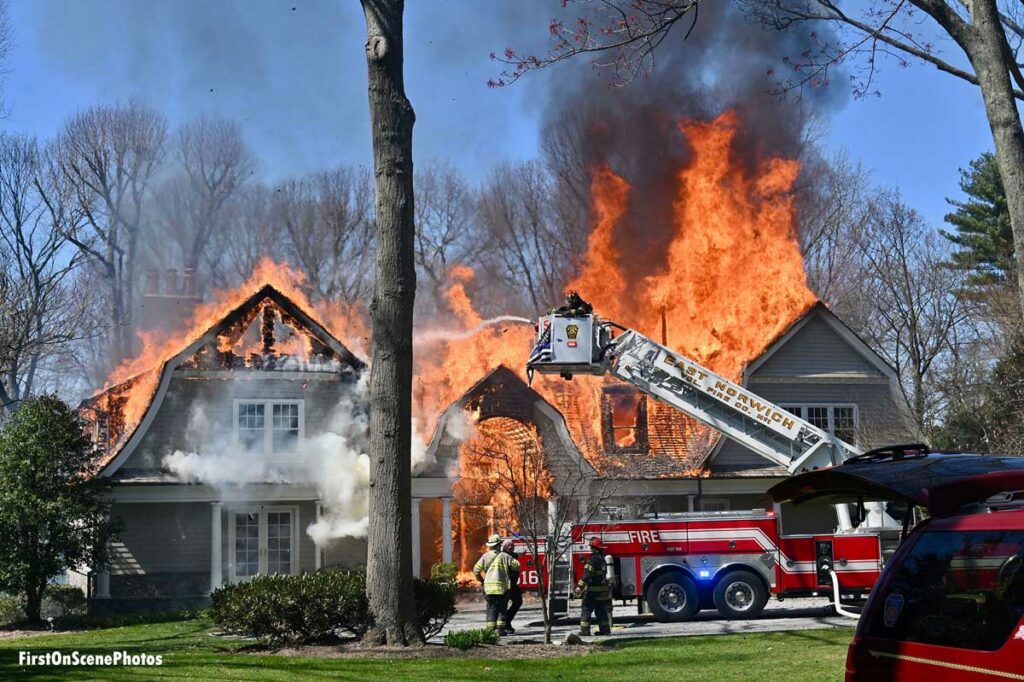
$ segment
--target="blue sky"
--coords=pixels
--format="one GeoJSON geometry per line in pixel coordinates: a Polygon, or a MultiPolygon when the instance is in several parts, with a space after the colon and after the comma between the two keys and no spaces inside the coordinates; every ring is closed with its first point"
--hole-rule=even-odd
{"type": "MultiPolygon", "coordinates": [[[[206,2],[195,0],[8,0],[16,44],[9,60],[6,91],[11,114],[1,125],[8,130],[51,136],[70,114],[89,105],[136,98],[165,112],[174,124],[204,112],[237,118],[262,163],[261,173],[268,181],[337,164],[371,163],[363,46],[365,30],[358,0],[265,0],[206,2]]],[[[510,45],[538,48],[544,44],[548,22],[561,3],[555,0],[411,0],[407,4],[406,37],[407,89],[417,113],[415,148],[417,160],[448,159],[473,179],[481,178],[497,161],[530,159],[537,155],[538,124],[566,77],[592,78],[585,63],[560,65],[558,71],[536,73],[508,88],[491,90],[484,83],[498,71],[487,55],[510,45]]],[[[872,171],[877,182],[900,187],[906,200],[937,226],[946,210],[945,198],[957,192],[958,168],[992,145],[978,90],[930,67],[884,65],[877,84],[882,96],[848,100],[831,114],[825,145],[843,151],[872,171]]]]}

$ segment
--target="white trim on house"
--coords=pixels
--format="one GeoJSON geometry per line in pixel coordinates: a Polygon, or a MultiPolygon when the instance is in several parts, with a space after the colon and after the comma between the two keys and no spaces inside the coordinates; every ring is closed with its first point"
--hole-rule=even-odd
{"type": "Polygon", "coordinates": [[[827,418],[827,425],[822,429],[837,438],[835,431],[835,408],[849,408],[853,410],[853,439],[848,441],[851,445],[856,445],[857,436],[860,430],[860,420],[859,405],[855,403],[843,402],[831,402],[804,401],[800,402],[778,402],[779,407],[790,412],[795,408],[801,409],[801,414],[795,415],[806,421],[810,421],[805,410],[809,408],[824,408],[828,409],[827,418]]]}
{"type": "Polygon", "coordinates": [[[229,582],[236,582],[247,579],[253,576],[237,576],[236,571],[236,523],[238,514],[256,514],[258,526],[258,566],[256,575],[266,575],[268,571],[268,530],[267,515],[273,513],[290,513],[289,532],[290,552],[289,575],[298,575],[300,566],[299,556],[301,541],[299,534],[299,507],[293,505],[229,504],[224,507],[229,519],[228,525],[227,572],[229,582]]]}
{"type": "Polygon", "coordinates": [[[108,494],[110,501],[118,503],[216,502],[272,502],[279,501],[300,502],[315,501],[320,497],[314,486],[278,483],[272,484],[252,484],[233,490],[229,488],[220,489],[200,484],[168,483],[138,484],[115,485],[108,494]]]}
{"type": "MultiPolygon", "coordinates": [[[[276,483],[252,484],[236,490],[229,488],[220,489],[202,484],[191,484],[168,481],[160,482],[115,484],[107,495],[112,502],[121,503],[214,502],[250,501],[259,502],[288,501],[313,502],[323,498],[314,486],[302,484],[276,483]]],[[[420,498],[451,498],[453,485],[458,479],[438,478],[412,478],[412,496],[420,498]]]]}
{"type": "Polygon", "coordinates": [[[263,449],[262,454],[275,457],[284,460],[295,458],[300,454],[305,442],[305,399],[264,398],[254,397],[250,398],[237,398],[233,400],[232,411],[232,430],[234,442],[239,445],[239,406],[244,405],[263,405],[264,409],[263,418],[263,449]],[[273,408],[277,405],[298,405],[298,437],[294,451],[288,452],[275,452],[273,446],[273,408]]]}

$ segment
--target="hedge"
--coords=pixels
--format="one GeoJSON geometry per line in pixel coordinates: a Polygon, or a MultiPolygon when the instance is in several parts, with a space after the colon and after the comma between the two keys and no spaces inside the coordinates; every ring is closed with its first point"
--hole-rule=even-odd
{"type": "MultiPolygon", "coordinates": [[[[62,622],[67,619],[83,617],[87,610],[87,604],[84,592],[77,587],[65,584],[50,584],[46,588],[41,609],[41,616],[45,619],[51,619],[62,622]]],[[[23,609],[23,598],[19,595],[0,594],[0,627],[8,626],[23,620],[25,616],[23,609]]]]}
{"type": "MultiPolygon", "coordinates": [[[[332,640],[344,633],[360,637],[373,625],[365,593],[365,573],[334,570],[325,570],[297,576],[257,576],[247,581],[222,587],[212,593],[211,617],[223,631],[249,636],[271,643],[291,642],[306,643],[332,640]]],[[[427,637],[437,634],[455,611],[455,590],[452,584],[442,581],[416,579],[414,587],[418,620],[427,637]]]]}

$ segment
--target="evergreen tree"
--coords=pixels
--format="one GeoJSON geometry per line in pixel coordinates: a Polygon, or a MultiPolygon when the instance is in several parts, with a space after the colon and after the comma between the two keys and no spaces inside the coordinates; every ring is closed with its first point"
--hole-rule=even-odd
{"type": "Polygon", "coordinates": [[[973,399],[966,400],[949,414],[945,422],[933,436],[932,443],[937,447],[966,451],[1020,455],[1024,454],[1024,336],[1018,335],[1011,340],[1005,354],[994,366],[990,376],[980,388],[979,394],[973,399]]]}
{"type": "Polygon", "coordinates": [[[0,431],[0,590],[22,596],[25,613],[31,623],[40,624],[40,608],[46,588],[52,579],[82,564],[101,565],[114,526],[107,520],[108,504],[105,500],[107,480],[96,477],[100,456],[85,436],[82,422],[76,412],[53,395],[25,400],[0,431]]]}
{"type": "Polygon", "coordinates": [[[944,236],[960,248],[953,254],[953,265],[972,272],[970,282],[981,286],[1015,281],[1015,271],[1013,238],[1006,195],[994,154],[987,152],[971,162],[969,169],[961,169],[960,187],[966,196],[965,200],[946,200],[955,210],[945,216],[945,221],[955,228],[953,232],[941,231],[944,236]]]}

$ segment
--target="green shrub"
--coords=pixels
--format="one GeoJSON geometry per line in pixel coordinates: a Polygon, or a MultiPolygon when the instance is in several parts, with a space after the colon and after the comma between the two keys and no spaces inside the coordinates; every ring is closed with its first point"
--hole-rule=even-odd
{"type": "Polygon", "coordinates": [[[414,579],[414,593],[418,623],[423,631],[425,637],[429,638],[437,634],[442,630],[456,610],[456,585],[454,580],[436,579],[432,576],[430,580],[414,579]]]}
{"type": "Polygon", "coordinates": [[[87,601],[84,593],[80,588],[67,584],[53,584],[46,588],[41,609],[41,614],[44,619],[49,618],[59,619],[64,617],[85,615],[87,608],[87,601]]]}
{"type": "MultiPolygon", "coordinates": [[[[224,631],[251,636],[271,643],[290,642],[305,643],[328,640],[344,633],[358,637],[363,635],[373,623],[365,593],[365,575],[357,572],[326,570],[297,576],[257,576],[246,582],[225,586],[212,593],[211,619],[224,631]]],[[[443,582],[416,580],[414,585],[418,620],[427,637],[438,633],[455,611],[455,585],[443,582]]]]}
{"type": "Polygon", "coordinates": [[[367,630],[370,620],[365,591],[365,579],[362,574],[337,571],[323,571],[297,576],[257,576],[245,582],[222,587],[212,594],[211,618],[225,631],[248,635],[264,641],[277,642],[287,641],[310,642],[329,639],[342,630],[359,637],[367,630]]]}
{"type": "Polygon", "coordinates": [[[24,618],[24,613],[22,609],[22,601],[20,597],[4,594],[0,594],[0,626],[6,626],[11,624],[24,618]]]}
{"type": "Polygon", "coordinates": [[[463,650],[467,650],[477,646],[498,644],[499,639],[495,630],[491,628],[483,628],[481,629],[473,629],[450,632],[445,636],[444,642],[446,646],[463,650]]]}
{"type": "Polygon", "coordinates": [[[440,562],[432,565],[431,570],[430,580],[436,582],[446,582],[455,583],[457,575],[457,565],[453,562],[440,562]]]}

